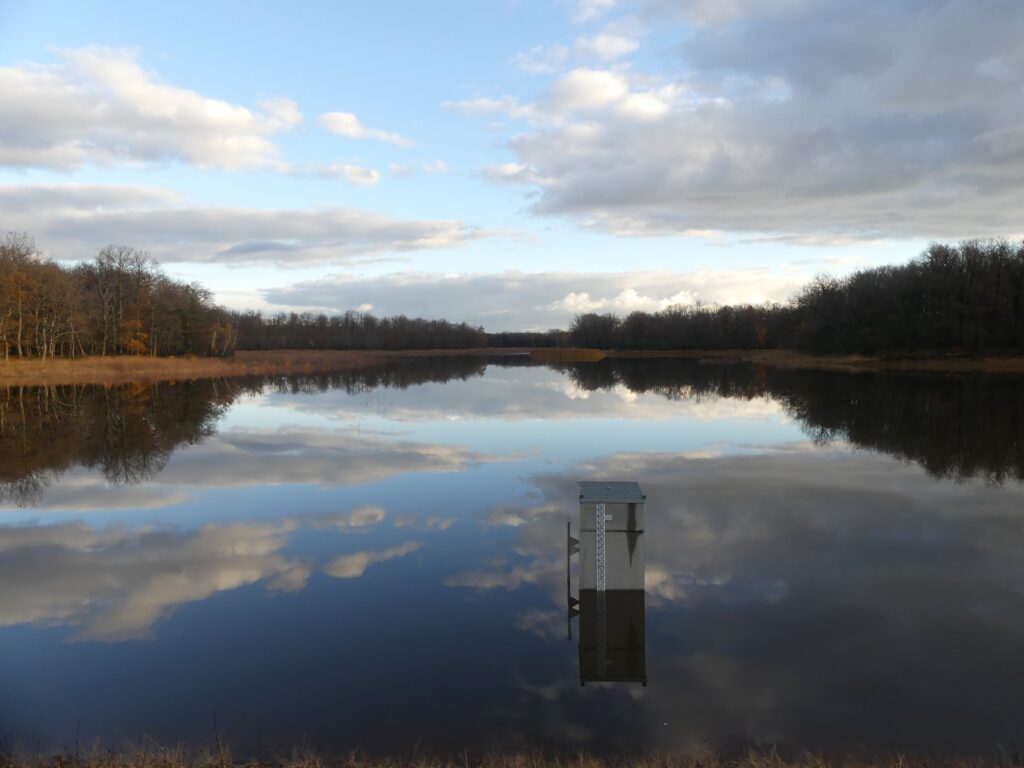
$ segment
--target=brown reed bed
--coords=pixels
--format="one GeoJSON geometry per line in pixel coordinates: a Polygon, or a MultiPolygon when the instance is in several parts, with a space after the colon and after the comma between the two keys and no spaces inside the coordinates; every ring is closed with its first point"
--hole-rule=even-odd
{"type": "Polygon", "coordinates": [[[584,753],[543,754],[530,752],[507,754],[471,755],[467,752],[449,757],[433,757],[415,753],[406,757],[376,757],[353,752],[346,755],[333,757],[307,750],[298,750],[288,755],[237,761],[223,748],[192,752],[179,748],[144,746],[122,751],[94,749],[86,753],[78,751],[47,755],[39,753],[23,756],[0,752],[0,768],[449,768],[1022,768],[1019,755],[999,755],[988,758],[935,757],[894,754],[879,759],[856,756],[831,758],[810,754],[795,758],[784,758],[774,751],[751,751],[738,757],[729,759],[710,753],[677,756],[663,755],[601,757],[584,753]]]}
{"type": "Polygon", "coordinates": [[[538,362],[553,364],[591,362],[597,362],[605,358],[609,353],[596,349],[568,348],[564,349],[556,348],[541,348],[530,351],[530,358],[538,362]]]}
{"type": "Polygon", "coordinates": [[[309,374],[368,367],[398,358],[411,357],[521,354],[522,350],[469,349],[464,350],[367,351],[313,350],[240,351],[228,358],[128,356],[12,360],[0,361],[0,386],[21,386],[87,384],[110,386],[132,383],[148,383],[255,375],[309,374]]]}

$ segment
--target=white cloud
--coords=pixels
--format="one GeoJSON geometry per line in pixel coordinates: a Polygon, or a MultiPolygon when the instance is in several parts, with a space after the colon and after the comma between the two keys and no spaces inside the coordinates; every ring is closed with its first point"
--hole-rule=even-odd
{"type": "Polygon", "coordinates": [[[311,172],[315,175],[325,178],[342,178],[358,186],[374,186],[380,181],[380,173],[374,169],[350,164],[332,163],[312,168],[311,172]]]}
{"type": "Polygon", "coordinates": [[[561,71],[567,64],[571,56],[578,59],[599,59],[603,61],[609,61],[620,58],[637,50],[640,45],[635,38],[614,32],[610,29],[595,35],[577,37],[571,48],[561,44],[537,45],[524,52],[515,55],[512,60],[513,65],[522,72],[533,75],[547,75],[561,71]]]}
{"type": "Polygon", "coordinates": [[[24,63],[0,68],[0,166],[71,170],[87,164],[183,162],[202,168],[255,168],[288,169],[272,140],[274,135],[300,124],[303,118],[294,102],[283,98],[263,100],[255,110],[162,82],[156,74],[142,66],[135,51],[104,48],[58,50],[59,62],[47,65],[24,63]]]}
{"type": "Polygon", "coordinates": [[[623,75],[611,71],[580,68],[568,73],[555,82],[548,93],[547,104],[550,110],[557,113],[594,110],[624,99],[629,93],[629,83],[623,75]]]}
{"type": "Polygon", "coordinates": [[[440,317],[482,325],[489,330],[515,330],[565,327],[576,313],[594,311],[624,314],[636,310],[656,311],[675,304],[728,304],[786,300],[814,274],[813,264],[802,268],[789,267],[728,270],[700,269],[683,272],[665,271],[640,271],[619,273],[511,272],[456,275],[408,272],[361,279],[340,275],[265,291],[265,298],[270,305],[330,307],[342,312],[370,302],[380,314],[404,313],[424,317],[440,317]]]}
{"type": "Polygon", "coordinates": [[[445,161],[439,159],[429,162],[422,163],[420,167],[423,172],[428,174],[443,173],[448,173],[452,170],[445,161]]]}
{"type": "Polygon", "coordinates": [[[639,46],[638,41],[632,38],[608,33],[604,33],[593,36],[577,38],[574,48],[579,55],[593,57],[605,60],[612,60],[629,54],[637,50],[639,46]]]}
{"type": "Polygon", "coordinates": [[[365,505],[354,509],[348,513],[340,513],[323,516],[318,518],[315,524],[319,527],[332,527],[341,530],[347,530],[371,527],[378,524],[386,518],[386,511],[381,507],[374,505],[365,505]]]}
{"type": "Polygon", "coordinates": [[[605,14],[615,7],[617,0],[576,0],[573,15],[573,20],[577,23],[585,23],[605,14]]]}
{"type": "Polygon", "coordinates": [[[401,134],[367,127],[359,119],[355,114],[346,112],[329,112],[320,116],[317,121],[320,126],[332,133],[354,139],[371,139],[393,144],[403,148],[409,148],[414,146],[414,142],[401,134]]]}
{"type": "MultiPolygon", "coordinates": [[[[514,114],[529,119],[532,129],[509,137],[515,174],[490,174],[530,186],[531,208],[537,214],[567,216],[584,226],[622,235],[685,235],[697,230],[743,232],[789,242],[849,242],[891,238],[1014,237],[1020,233],[1019,200],[1024,191],[1024,107],[1017,84],[1024,78],[1024,57],[1018,44],[1024,29],[1024,6],[991,0],[881,0],[867,7],[856,3],[815,3],[804,0],[733,0],[729,2],[623,0],[622,9],[685,40],[676,49],[678,63],[673,76],[627,69],[580,68],[559,77],[532,102],[507,97],[463,106],[465,112],[514,114]]],[[[584,16],[596,11],[591,4],[583,4],[584,16]]]]}
{"type": "Polygon", "coordinates": [[[301,209],[262,209],[196,205],[169,191],[151,187],[103,185],[60,184],[56,185],[0,185],[0,220],[17,223],[18,228],[33,233],[41,247],[54,257],[70,259],[92,258],[98,249],[112,242],[129,244],[149,251],[162,262],[271,263],[284,266],[320,263],[355,263],[423,249],[455,246],[488,234],[456,221],[408,221],[361,209],[343,208],[301,209]]]}
{"type": "Polygon", "coordinates": [[[559,70],[567,60],[569,53],[568,47],[560,44],[540,45],[532,47],[528,51],[520,53],[513,57],[512,62],[518,69],[529,74],[548,74],[559,70]]]}
{"type": "Polygon", "coordinates": [[[420,549],[423,545],[418,542],[407,542],[398,546],[377,551],[363,551],[336,558],[325,565],[324,571],[327,575],[340,579],[350,579],[362,576],[370,565],[406,556],[420,549]]]}
{"type": "Polygon", "coordinates": [[[0,527],[0,571],[6,588],[0,594],[0,627],[28,623],[78,625],[78,638],[109,641],[147,636],[155,623],[183,604],[202,600],[218,593],[261,582],[270,590],[291,591],[303,588],[311,570],[302,562],[284,557],[280,552],[297,524],[287,521],[280,523],[242,523],[207,525],[189,532],[154,529],[132,530],[122,527],[95,529],[79,522],[50,526],[0,527]]]}

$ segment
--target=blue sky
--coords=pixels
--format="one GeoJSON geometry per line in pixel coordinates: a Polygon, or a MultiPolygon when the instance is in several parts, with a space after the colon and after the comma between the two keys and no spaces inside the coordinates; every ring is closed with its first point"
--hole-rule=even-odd
{"type": "Polygon", "coordinates": [[[575,311],[655,310],[672,303],[783,300],[813,274],[907,260],[935,239],[1018,235],[1022,195],[1021,58],[1017,45],[1024,21],[1019,4],[992,0],[875,0],[865,3],[800,0],[505,0],[441,3],[61,3],[0,0],[0,228],[31,232],[47,257],[74,261],[113,241],[147,250],[174,276],[202,281],[229,307],[423,314],[481,323],[490,328],[541,328],[568,323],[575,311]]]}

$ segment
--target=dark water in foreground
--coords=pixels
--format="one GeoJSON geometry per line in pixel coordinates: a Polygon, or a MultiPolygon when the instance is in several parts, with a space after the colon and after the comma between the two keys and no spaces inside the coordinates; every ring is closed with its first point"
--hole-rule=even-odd
{"type": "Polygon", "coordinates": [[[110,389],[73,387],[0,391],[0,734],[27,748],[138,739],[209,745],[215,729],[240,751],[306,746],[387,752],[484,750],[542,746],[599,751],[693,749],[704,743],[727,751],[757,744],[830,752],[901,750],[990,755],[1014,751],[1024,728],[1024,378],[852,375],[659,361],[608,361],[566,369],[450,359],[405,362],[372,371],[299,379],[212,381],[110,389]],[[580,686],[576,641],[566,640],[566,520],[574,517],[577,478],[637,479],[648,496],[644,606],[647,688],[631,683],[580,686]]]}

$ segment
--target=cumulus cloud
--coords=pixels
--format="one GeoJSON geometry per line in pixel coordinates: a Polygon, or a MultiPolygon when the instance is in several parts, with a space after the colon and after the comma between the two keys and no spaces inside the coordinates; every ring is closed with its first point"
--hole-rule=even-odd
{"type": "Polygon", "coordinates": [[[584,23],[599,17],[613,9],[616,5],[616,0],[576,0],[573,12],[573,20],[577,23],[584,23]]]}
{"type": "Polygon", "coordinates": [[[5,588],[0,595],[0,627],[26,623],[75,625],[79,639],[114,641],[148,636],[154,624],[182,604],[205,599],[214,594],[262,581],[269,590],[291,591],[303,588],[309,575],[309,566],[279,553],[297,524],[287,521],[275,524],[241,523],[205,526],[189,532],[154,529],[132,530],[122,527],[95,529],[79,522],[49,526],[0,527],[0,570],[5,588]]]}
{"type": "Polygon", "coordinates": [[[596,59],[607,61],[618,59],[637,50],[640,44],[635,38],[620,34],[610,29],[598,34],[579,36],[571,47],[561,44],[538,45],[513,56],[512,63],[518,70],[533,75],[546,75],[561,71],[572,57],[576,59],[596,59]]]}
{"type": "Polygon", "coordinates": [[[326,163],[324,164],[316,164],[299,170],[300,174],[316,176],[322,178],[341,178],[358,186],[375,186],[380,180],[380,173],[375,169],[347,163],[326,163]]]}
{"type": "Polygon", "coordinates": [[[355,114],[346,112],[329,112],[320,116],[317,121],[319,125],[329,132],[349,138],[356,139],[370,139],[393,144],[402,148],[411,148],[415,142],[399,133],[370,128],[364,125],[355,114]]]}
{"type": "Polygon", "coordinates": [[[68,171],[86,164],[181,162],[204,168],[256,168],[287,169],[273,141],[274,134],[291,129],[303,121],[296,103],[284,98],[268,99],[251,108],[164,83],[155,73],[141,66],[135,51],[105,48],[59,50],[56,64],[23,63],[0,68],[0,166],[20,168],[37,167],[68,171]]]}
{"type": "MultiPolygon", "coordinates": [[[[201,444],[176,452],[163,470],[148,483],[145,494],[132,486],[118,486],[81,472],[44,490],[32,507],[42,510],[84,510],[137,509],[168,507],[190,500],[198,489],[262,487],[276,485],[308,484],[326,489],[375,482],[407,473],[458,472],[471,466],[499,458],[460,447],[388,438],[350,429],[326,430],[286,428],[274,431],[230,430],[211,437],[201,444]]],[[[381,507],[370,506],[321,517],[310,524],[350,529],[374,525],[386,514],[381,507]]]]}
{"type": "Polygon", "coordinates": [[[0,185],[0,218],[34,234],[40,246],[55,257],[73,259],[88,258],[110,242],[127,243],[147,250],[163,262],[270,263],[284,266],[320,263],[353,263],[416,250],[455,246],[487,234],[458,221],[417,221],[397,219],[380,213],[351,208],[269,209],[197,205],[169,191],[153,187],[79,184],[51,185],[0,185]]]}
{"type": "Polygon", "coordinates": [[[406,542],[398,546],[376,551],[363,551],[339,557],[331,561],[324,567],[324,571],[327,575],[340,579],[348,579],[360,577],[364,574],[368,567],[374,564],[405,556],[420,549],[423,545],[418,542],[406,542]]]}
{"type": "Polygon", "coordinates": [[[613,60],[629,54],[637,50],[639,46],[638,41],[629,37],[608,33],[602,33],[594,36],[586,36],[578,38],[574,46],[576,51],[579,55],[592,57],[607,60],[613,60]]]}
{"type": "MultiPolygon", "coordinates": [[[[679,34],[677,74],[603,69],[576,69],[559,77],[532,102],[505,98],[474,106],[530,118],[532,130],[510,136],[507,144],[520,170],[513,179],[532,188],[534,213],[569,217],[585,226],[622,235],[687,235],[704,229],[762,234],[792,242],[841,242],[885,238],[954,238],[1020,234],[1019,200],[1024,188],[1024,104],[1018,96],[1024,61],[1018,41],[1024,29],[1024,6],[993,0],[881,0],[875,3],[814,3],[801,0],[736,0],[729,2],[635,0],[622,6],[679,34]]],[[[582,3],[588,15],[595,4],[582,3]]]]}
{"type": "Polygon", "coordinates": [[[768,300],[783,301],[793,294],[811,275],[810,267],[782,267],[771,270],[759,268],[733,271],[702,269],[680,272],[658,271],[619,273],[517,272],[453,275],[430,273],[395,273],[367,279],[341,275],[265,291],[265,299],[272,305],[331,307],[343,312],[368,302],[381,314],[401,313],[427,317],[440,317],[482,325],[489,330],[542,329],[566,326],[576,313],[596,311],[624,314],[635,310],[656,311],[674,305],[747,303],[768,300]]]}
{"type": "MultiPolygon", "coordinates": [[[[160,482],[169,486],[238,487],[307,483],[330,487],[368,483],[411,472],[455,472],[494,457],[469,451],[461,447],[390,439],[349,430],[313,430],[293,428],[270,431],[232,431],[221,433],[195,449],[178,453],[160,475],[160,482]]],[[[367,524],[384,511],[376,507],[366,507],[352,512],[344,521],[347,526],[367,524]]]]}

